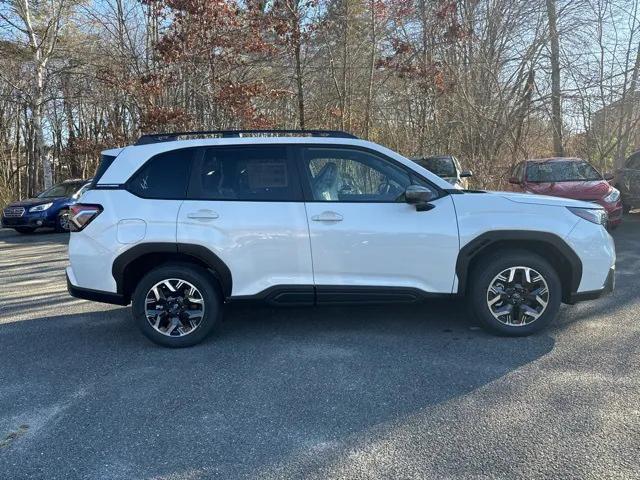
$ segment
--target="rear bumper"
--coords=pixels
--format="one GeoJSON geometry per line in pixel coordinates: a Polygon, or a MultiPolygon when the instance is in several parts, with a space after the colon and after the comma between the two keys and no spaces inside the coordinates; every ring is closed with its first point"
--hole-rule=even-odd
{"type": "Polygon", "coordinates": [[[615,268],[611,268],[606,278],[604,285],[599,289],[589,291],[581,292],[575,292],[571,294],[567,303],[572,304],[583,301],[592,300],[596,299],[613,292],[615,285],[615,268]]]}
{"type": "Polygon", "coordinates": [[[66,274],[67,289],[69,294],[73,297],[97,302],[120,305],[127,305],[130,303],[130,299],[121,294],[90,289],[82,288],[72,284],[68,268],[66,274]]]}

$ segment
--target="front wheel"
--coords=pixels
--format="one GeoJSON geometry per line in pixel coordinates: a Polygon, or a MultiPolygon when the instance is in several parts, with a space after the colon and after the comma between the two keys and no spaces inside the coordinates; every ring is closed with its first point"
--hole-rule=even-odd
{"type": "Polygon", "coordinates": [[[484,328],[498,334],[512,336],[525,336],[541,330],[554,320],[557,315],[561,301],[561,284],[557,273],[547,260],[534,253],[523,250],[512,250],[504,252],[496,252],[480,262],[473,270],[470,280],[470,307],[474,315],[484,328]]]}
{"type": "Polygon", "coordinates": [[[55,231],[59,233],[64,233],[70,231],[70,219],[69,214],[70,216],[69,210],[65,209],[61,210],[56,219],[55,231]]]}
{"type": "Polygon", "coordinates": [[[222,300],[217,288],[207,271],[197,265],[176,263],[156,268],[143,277],[137,286],[132,298],[132,311],[134,320],[144,335],[152,341],[163,346],[180,348],[191,346],[200,342],[212,331],[220,316],[222,304],[222,300]]]}

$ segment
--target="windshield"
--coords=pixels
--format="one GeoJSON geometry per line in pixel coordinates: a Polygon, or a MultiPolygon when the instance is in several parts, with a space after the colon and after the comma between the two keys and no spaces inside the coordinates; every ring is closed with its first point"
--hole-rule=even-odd
{"type": "Polygon", "coordinates": [[[38,195],[38,198],[70,197],[84,184],[80,183],[62,183],[53,186],[47,190],[38,195]]]}
{"type": "Polygon", "coordinates": [[[583,181],[588,181],[601,180],[604,178],[587,161],[550,161],[548,162],[540,162],[530,163],[527,168],[526,179],[529,182],[539,183],[554,182],[583,181]]]}
{"type": "Polygon", "coordinates": [[[418,164],[435,174],[441,177],[455,177],[456,173],[454,163],[452,157],[428,157],[422,159],[416,160],[418,164]]]}

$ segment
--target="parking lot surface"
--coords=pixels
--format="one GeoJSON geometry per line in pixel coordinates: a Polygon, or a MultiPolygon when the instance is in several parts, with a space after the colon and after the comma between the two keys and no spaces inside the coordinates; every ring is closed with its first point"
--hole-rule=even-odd
{"type": "Polygon", "coordinates": [[[73,299],[67,295],[64,277],[67,235],[48,233],[25,236],[0,229],[0,479],[153,479],[416,478],[640,478],[640,214],[630,215],[615,233],[618,256],[615,294],[599,300],[562,308],[559,320],[545,333],[518,339],[493,337],[471,325],[460,302],[435,302],[406,306],[277,309],[265,306],[229,306],[218,332],[202,344],[189,349],[171,350],[152,345],[135,329],[128,309],[73,299]]]}

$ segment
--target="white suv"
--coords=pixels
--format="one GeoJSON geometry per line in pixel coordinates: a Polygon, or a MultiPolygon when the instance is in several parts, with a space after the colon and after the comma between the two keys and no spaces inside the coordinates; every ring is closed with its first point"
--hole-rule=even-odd
{"type": "Polygon", "coordinates": [[[413,302],[436,296],[465,296],[478,322],[495,333],[525,336],[543,328],[557,315],[560,304],[595,298],[613,289],[615,257],[614,243],[605,228],[606,214],[601,207],[590,203],[536,195],[458,190],[434,174],[389,149],[342,132],[320,131],[224,131],[196,133],[197,139],[177,140],[194,132],[143,136],[136,145],[106,151],[91,187],[71,209],[72,232],[69,244],[68,290],[75,297],[123,305],[132,304],[133,317],[143,333],[153,341],[171,347],[190,346],[202,340],[220,319],[223,303],[258,299],[281,305],[301,305],[384,302],[413,302]]]}

